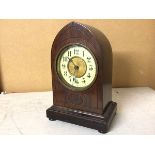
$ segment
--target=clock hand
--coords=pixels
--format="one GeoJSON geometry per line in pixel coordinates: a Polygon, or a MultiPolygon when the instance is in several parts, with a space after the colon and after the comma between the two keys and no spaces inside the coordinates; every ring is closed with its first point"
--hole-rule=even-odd
{"type": "Polygon", "coordinates": [[[69,60],[70,63],[71,61],[74,66],[74,70],[79,70],[79,66],[74,63],[72,59],[69,59],[69,57],[67,57],[69,60]]]}
{"type": "Polygon", "coordinates": [[[73,77],[73,84],[75,79],[76,81],[76,77],[75,74],[76,70],[74,70],[73,77]]]}
{"type": "Polygon", "coordinates": [[[68,57],[67,57],[69,60],[69,62],[72,62],[74,66],[78,66],[74,64],[76,63],[74,63],[73,60],[68,57]]]}

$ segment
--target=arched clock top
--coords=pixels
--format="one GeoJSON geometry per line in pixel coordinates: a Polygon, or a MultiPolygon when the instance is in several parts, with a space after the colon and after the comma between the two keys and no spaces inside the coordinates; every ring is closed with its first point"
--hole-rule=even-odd
{"type": "Polygon", "coordinates": [[[52,47],[52,49],[56,50],[60,50],[58,49],[62,48],[64,42],[66,45],[67,41],[69,43],[73,42],[71,43],[77,42],[83,40],[82,44],[87,44],[87,42],[94,45],[95,46],[97,46],[103,50],[105,47],[108,48],[109,52],[110,52],[111,48],[110,44],[108,40],[104,34],[100,31],[93,27],[82,24],[76,22],[72,22],[68,24],[61,29],[55,38],[52,47]]]}

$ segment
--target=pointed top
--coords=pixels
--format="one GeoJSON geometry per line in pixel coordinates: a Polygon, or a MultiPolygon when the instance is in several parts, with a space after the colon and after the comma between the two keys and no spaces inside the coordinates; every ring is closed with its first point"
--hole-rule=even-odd
{"type": "Polygon", "coordinates": [[[68,26],[77,25],[84,27],[86,26],[78,22],[73,21],[69,23],[68,22],[67,26],[70,25],[68,26]]]}

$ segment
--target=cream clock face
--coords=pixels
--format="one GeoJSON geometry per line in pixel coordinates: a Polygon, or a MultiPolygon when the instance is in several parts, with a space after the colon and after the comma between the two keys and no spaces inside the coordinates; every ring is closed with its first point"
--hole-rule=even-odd
{"type": "Polygon", "coordinates": [[[63,83],[69,87],[70,88],[76,90],[84,90],[91,86],[95,80],[97,75],[97,65],[96,60],[92,53],[86,48],[80,45],[72,45],[62,50],[57,60],[57,71],[59,76],[63,83]]]}

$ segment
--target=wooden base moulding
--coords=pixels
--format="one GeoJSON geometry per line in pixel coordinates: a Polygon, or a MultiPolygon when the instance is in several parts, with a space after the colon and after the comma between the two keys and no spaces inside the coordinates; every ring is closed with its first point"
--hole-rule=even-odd
{"type": "Polygon", "coordinates": [[[53,121],[55,120],[59,120],[67,122],[77,124],[75,125],[80,125],[86,127],[98,130],[101,133],[105,133],[109,131],[110,125],[116,113],[117,105],[115,102],[109,102],[106,107],[103,114],[101,115],[78,110],[70,109],[69,108],[56,106],[54,105],[48,109],[47,109],[46,113],[48,118],[53,121]]]}

